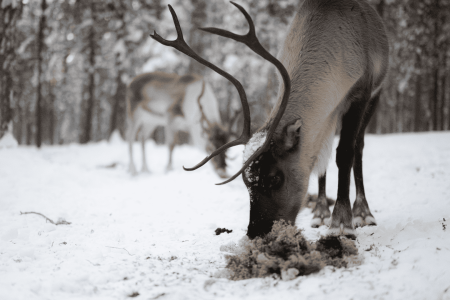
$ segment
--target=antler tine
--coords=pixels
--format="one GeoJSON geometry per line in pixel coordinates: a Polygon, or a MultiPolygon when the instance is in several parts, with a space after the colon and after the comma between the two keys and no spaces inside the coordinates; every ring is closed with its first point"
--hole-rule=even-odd
{"type": "Polygon", "coordinates": [[[222,146],[217,149],[195,166],[190,168],[187,168],[183,166],[183,169],[187,171],[191,171],[195,170],[199,168],[205,164],[211,159],[222,152],[229,148],[233,147],[233,146],[245,144],[248,140],[242,138],[242,134],[241,137],[222,146]]]}
{"type": "Polygon", "coordinates": [[[171,5],[168,5],[174,22],[177,33],[177,38],[172,41],[165,40],[160,36],[155,31],[153,35],[150,35],[153,39],[164,45],[172,47],[187,55],[221,75],[230,81],[234,85],[238,92],[241,100],[242,107],[244,114],[244,123],[243,130],[240,137],[237,139],[220,147],[208,156],[201,162],[194,167],[188,168],[183,167],[185,170],[190,171],[194,170],[202,166],[215,156],[233,146],[247,143],[250,138],[250,111],[245,91],[240,82],[228,73],[219,68],[213,64],[205,60],[196,54],[187,44],[184,40],[181,28],[176,14],[171,5]]]}
{"type": "Polygon", "coordinates": [[[253,161],[256,158],[265,150],[261,147],[250,156],[242,167],[237,173],[225,181],[220,183],[215,184],[218,185],[223,185],[228,183],[232,181],[238,177],[253,161]]]}
{"type": "Polygon", "coordinates": [[[243,7],[236,3],[232,1],[229,2],[233,4],[233,5],[237,7],[244,15],[249,25],[249,31],[247,34],[243,35],[239,35],[226,30],[221,29],[212,27],[203,28],[199,28],[200,30],[221,36],[228,38],[230,38],[236,41],[246,44],[249,37],[256,38],[256,36],[254,24],[250,16],[243,7]]]}
{"type": "Polygon", "coordinates": [[[229,1],[243,13],[249,25],[249,32],[244,35],[238,35],[228,31],[216,28],[200,28],[201,30],[229,38],[239,42],[243,43],[256,53],[273,64],[278,70],[283,78],[284,88],[284,94],[279,108],[267,133],[266,139],[264,143],[245,163],[238,173],[237,173],[229,179],[223,182],[218,184],[219,185],[227,183],[233,180],[238,176],[250,165],[253,160],[267,149],[270,145],[271,139],[284,113],[287,106],[290,93],[291,85],[289,74],[281,62],[269,53],[260,43],[256,35],[254,24],[250,16],[243,7],[231,1],[229,1]]]}

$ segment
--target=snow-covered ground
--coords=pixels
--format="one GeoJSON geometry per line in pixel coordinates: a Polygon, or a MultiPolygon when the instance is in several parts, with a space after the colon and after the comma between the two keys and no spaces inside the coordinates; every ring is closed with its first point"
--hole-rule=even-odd
{"type": "MultiPolygon", "coordinates": [[[[240,240],[245,235],[249,214],[249,203],[247,191],[240,178],[224,186],[213,185],[221,181],[209,165],[194,172],[184,172],[180,166],[192,166],[204,157],[204,153],[187,146],[176,148],[174,155],[175,172],[165,173],[168,149],[147,142],[150,173],[131,178],[126,172],[128,158],[126,145],[122,142],[46,147],[39,150],[32,147],[0,148],[0,299],[126,299],[131,296],[141,299],[296,299],[450,299],[450,132],[437,133],[367,136],[364,158],[366,192],[370,206],[379,225],[357,229],[358,262],[347,269],[326,268],[316,274],[287,281],[271,278],[235,282],[213,276],[225,267],[224,253],[219,246],[240,240]],[[20,212],[40,212],[56,222],[60,218],[70,221],[71,225],[52,225],[36,214],[20,215],[20,212]],[[217,227],[232,229],[233,233],[216,236],[214,232],[217,227]]],[[[297,224],[310,240],[317,239],[327,228],[310,229],[311,209],[306,209],[300,213],[297,224]]],[[[328,173],[328,196],[336,197],[337,171],[333,157],[328,173]]],[[[239,169],[243,147],[237,147],[230,152],[232,171],[239,169]]],[[[317,191],[317,178],[310,180],[310,193],[317,191]]],[[[136,163],[140,162],[140,147],[136,144],[136,163]]]]}

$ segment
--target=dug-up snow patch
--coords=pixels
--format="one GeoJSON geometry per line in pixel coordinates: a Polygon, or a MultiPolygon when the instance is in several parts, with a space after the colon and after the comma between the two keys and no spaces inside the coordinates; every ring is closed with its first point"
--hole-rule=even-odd
{"type": "Polygon", "coordinates": [[[232,241],[228,243],[221,246],[220,247],[220,251],[225,252],[231,253],[236,255],[244,253],[250,245],[251,242],[249,238],[245,234],[237,243],[233,241],[232,241]]]}

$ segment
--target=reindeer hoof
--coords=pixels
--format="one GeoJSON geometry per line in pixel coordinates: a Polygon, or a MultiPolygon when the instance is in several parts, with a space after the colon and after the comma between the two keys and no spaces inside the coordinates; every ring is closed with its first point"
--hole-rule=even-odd
{"type": "MultiPolygon", "coordinates": [[[[312,208],[310,209],[314,210],[317,204],[318,200],[318,195],[313,195],[309,194],[307,197],[307,207],[312,208]]],[[[327,197],[326,200],[326,204],[327,202],[328,206],[332,206],[335,205],[335,200],[332,199],[327,197]]]]}
{"type": "Polygon", "coordinates": [[[378,225],[377,224],[377,223],[371,212],[369,208],[366,200],[362,198],[357,198],[354,203],[353,206],[352,212],[353,216],[353,223],[355,227],[374,226],[378,225]]]}
{"type": "Polygon", "coordinates": [[[322,218],[318,217],[320,218],[313,218],[311,221],[311,227],[313,228],[317,228],[323,225],[328,226],[330,226],[331,220],[331,218],[322,218]]]}
{"type": "Polygon", "coordinates": [[[341,225],[337,228],[329,228],[329,229],[327,233],[328,236],[344,236],[350,239],[355,240],[356,238],[355,230],[352,228],[347,227],[342,223],[339,224],[341,225]]]}
{"type": "MultiPolygon", "coordinates": [[[[322,198],[317,198],[314,200],[315,204],[313,210],[314,215],[312,220],[311,223],[311,227],[316,228],[322,225],[325,225],[330,226],[331,220],[331,214],[329,208],[329,202],[327,198],[321,197],[322,198]]],[[[314,196],[310,196],[310,200],[315,197],[314,196]]]]}
{"type": "Polygon", "coordinates": [[[357,227],[372,226],[376,226],[377,224],[375,218],[372,216],[366,216],[363,220],[363,217],[359,216],[353,218],[353,223],[356,229],[357,227]]]}

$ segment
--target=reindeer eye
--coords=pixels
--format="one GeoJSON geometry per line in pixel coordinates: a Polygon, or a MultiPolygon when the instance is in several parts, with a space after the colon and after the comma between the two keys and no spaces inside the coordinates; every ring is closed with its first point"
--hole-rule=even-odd
{"type": "Polygon", "coordinates": [[[283,180],[283,176],[282,173],[279,172],[273,176],[271,176],[270,181],[270,188],[273,189],[278,189],[281,185],[283,180]]]}

